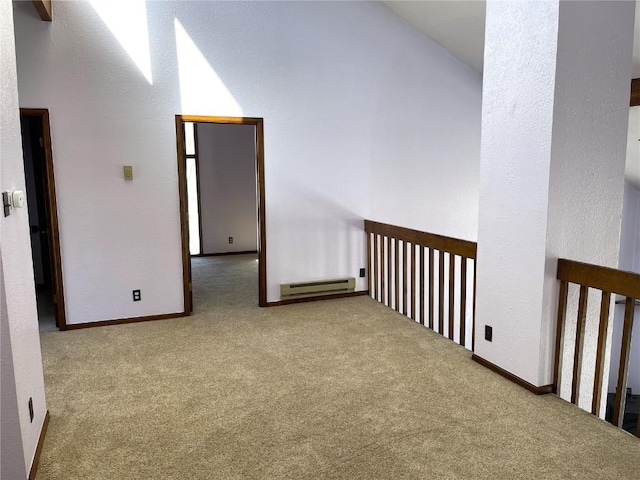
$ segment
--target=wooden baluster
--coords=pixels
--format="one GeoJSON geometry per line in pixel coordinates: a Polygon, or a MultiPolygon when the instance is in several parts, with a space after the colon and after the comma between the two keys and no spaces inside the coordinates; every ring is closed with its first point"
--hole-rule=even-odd
{"type": "Polygon", "coordinates": [[[439,333],[444,336],[444,270],[444,251],[440,250],[439,255],[439,333]]]}
{"type": "Polygon", "coordinates": [[[392,257],[391,248],[393,243],[391,237],[386,237],[387,249],[387,294],[386,301],[387,299],[386,305],[392,309],[392,257]]]}
{"type": "Polygon", "coordinates": [[[453,253],[449,253],[449,297],[448,295],[449,303],[449,319],[448,338],[454,341],[454,312],[455,290],[455,256],[453,253]]]}
{"type": "Polygon", "coordinates": [[[561,281],[560,285],[558,306],[556,332],[555,350],[554,369],[553,393],[558,394],[560,390],[561,374],[560,368],[563,355],[564,335],[567,304],[568,288],[568,283],[565,281],[561,281]]]}
{"type": "Polygon", "coordinates": [[[474,277],[473,282],[472,317],[472,336],[471,340],[472,342],[472,346],[471,351],[475,351],[475,331],[476,309],[476,297],[477,275],[477,259],[474,259],[474,277]]]}
{"type": "MultiPolygon", "coordinates": [[[[372,246],[371,233],[367,233],[367,267],[370,273],[372,270],[372,254],[371,250],[372,246]]],[[[373,294],[373,284],[372,275],[370,274],[368,275],[369,295],[373,294]]]]}
{"type": "Polygon", "coordinates": [[[415,322],[416,318],[416,290],[417,292],[416,283],[416,265],[415,245],[411,243],[411,317],[415,322]]]}
{"type": "Polygon", "coordinates": [[[379,300],[378,295],[379,271],[378,245],[378,234],[374,234],[374,238],[373,245],[374,243],[373,261],[373,278],[374,276],[373,285],[373,297],[377,300],[379,300]]]}
{"type": "Polygon", "coordinates": [[[425,326],[425,290],[424,286],[425,268],[425,249],[424,245],[419,247],[420,257],[420,280],[419,284],[420,292],[419,296],[420,302],[420,323],[425,326]]]}
{"type": "Polygon", "coordinates": [[[380,267],[380,297],[382,298],[382,302],[389,307],[389,273],[391,266],[389,262],[389,237],[384,237],[384,241],[382,243],[382,250],[380,253],[380,259],[382,260],[382,264],[380,267]],[[385,265],[386,267],[386,271],[387,275],[385,275],[385,265]]]}
{"type": "Polygon", "coordinates": [[[432,248],[429,248],[429,280],[428,278],[429,286],[429,328],[434,329],[434,266],[434,253],[432,248]]]}
{"type": "Polygon", "coordinates": [[[573,372],[573,380],[571,398],[571,402],[578,405],[580,381],[582,365],[582,359],[584,340],[586,317],[587,310],[588,290],[587,286],[581,285],[580,290],[576,331],[573,372]]]}
{"type": "Polygon", "coordinates": [[[407,313],[407,291],[408,293],[407,284],[408,273],[407,268],[407,242],[403,240],[402,247],[402,253],[403,275],[403,310],[402,312],[406,317],[407,313]]]}
{"type": "Polygon", "coordinates": [[[613,424],[622,428],[625,406],[628,369],[630,348],[635,306],[635,299],[627,297],[625,304],[625,309],[621,350],[615,401],[613,420],[613,424]]]}
{"type": "Polygon", "coordinates": [[[395,310],[400,313],[399,292],[399,277],[400,279],[399,272],[399,241],[396,237],[394,240],[395,266],[394,289],[395,287],[395,310]]]}
{"type": "Polygon", "coordinates": [[[460,305],[460,345],[466,346],[466,301],[467,279],[467,260],[465,257],[461,257],[461,279],[460,286],[461,284],[460,305]]]}
{"type": "Polygon", "coordinates": [[[602,291],[599,328],[598,335],[597,354],[594,377],[594,384],[592,402],[592,414],[599,415],[602,388],[604,373],[604,360],[606,344],[606,338],[608,326],[611,292],[602,291]]]}

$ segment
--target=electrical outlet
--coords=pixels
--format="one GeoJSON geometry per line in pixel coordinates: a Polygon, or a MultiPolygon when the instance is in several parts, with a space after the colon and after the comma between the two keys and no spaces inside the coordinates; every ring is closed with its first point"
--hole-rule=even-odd
{"type": "Polygon", "coordinates": [[[492,328],[491,326],[485,325],[485,340],[492,342],[492,328]]]}
{"type": "Polygon", "coordinates": [[[32,397],[30,397],[28,402],[29,414],[30,418],[30,422],[32,423],[34,419],[34,414],[33,401],[32,397]]]}
{"type": "Polygon", "coordinates": [[[360,278],[364,278],[366,274],[366,269],[364,268],[360,268],[360,270],[359,274],[360,278]]]}
{"type": "Polygon", "coordinates": [[[228,242],[229,244],[233,244],[233,237],[228,237],[228,242]]]}
{"type": "Polygon", "coordinates": [[[141,299],[141,290],[133,290],[133,301],[140,301],[141,299]]]}

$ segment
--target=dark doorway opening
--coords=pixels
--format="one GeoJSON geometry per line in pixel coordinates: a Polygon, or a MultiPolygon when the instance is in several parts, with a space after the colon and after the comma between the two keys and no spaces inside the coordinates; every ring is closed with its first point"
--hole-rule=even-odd
{"type": "Polygon", "coordinates": [[[50,131],[49,115],[47,110],[39,109],[21,109],[21,124],[27,201],[30,230],[32,255],[40,332],[66,328],[62,282],[58,224],[50,131]]]}

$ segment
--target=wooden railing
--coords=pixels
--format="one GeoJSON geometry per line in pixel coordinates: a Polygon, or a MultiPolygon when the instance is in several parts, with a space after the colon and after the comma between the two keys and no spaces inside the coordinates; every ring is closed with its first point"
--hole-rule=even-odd
{"type": "Polygon", "coordinates": [[[635,304],[635,299],[640,298],[640,275],[629,272],[562,259],[558,259],[557,275],[560,284],[555,351],[554,374],[553,387],[556,394],[560,394],[563,352],[567,322],[567,302],[569,291],[569,284],[579,285],[579,294],[577,311],[575,343],[573,354],[573,367],[570,398],[572,403],[578,404],[585,346],[585,332],[587,328],[588,298],[589,288],[599,290],[601,294],[597,332],[596,354],[593,389],[591,401],[591,414],[599,415],[601,403],[603,383],[605,372],[606,338],[609,325],[611,298],[614,294],[626,297],[624,319],[618,376],[612,423],[622,428],[622,419],[624,415],[628,369],[635,304]]]}
{"type": "Polygon", "coordinates": [[[475,298],[475,272],[477,243],[391,225],[365,220],[364,224],[367,235],[369,278],[369,292],[373,298],[465,347],[473,351],[474,346],[475,298]]]}

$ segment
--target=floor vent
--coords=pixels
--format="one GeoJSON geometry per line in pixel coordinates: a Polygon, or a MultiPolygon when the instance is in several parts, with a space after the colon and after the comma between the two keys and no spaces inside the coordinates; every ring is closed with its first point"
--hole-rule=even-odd
{"type": "Polygon", "coordinates": [[[355,290],[355,277],[348,277],[346,278],[333,279],[318,281],[281,284],[281,299],[303,298],[324,295],[336,294],[352,292],[355,290]]]}

